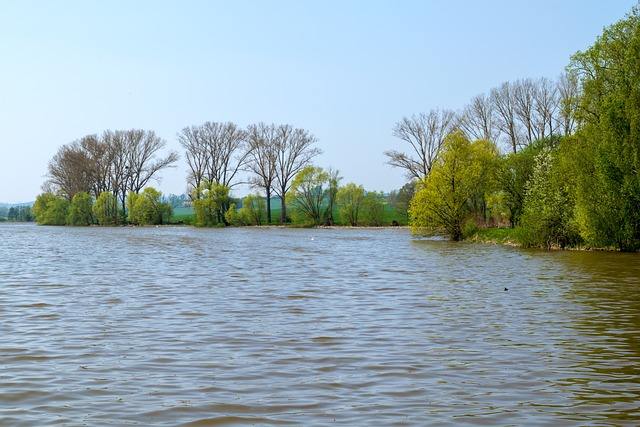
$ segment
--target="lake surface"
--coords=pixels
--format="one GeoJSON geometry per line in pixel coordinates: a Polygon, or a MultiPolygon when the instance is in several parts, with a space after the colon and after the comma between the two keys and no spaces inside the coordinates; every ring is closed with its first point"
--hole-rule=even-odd
{"type": "Polygon", "coordinates": [[[465,426],[640,426],[640,257],[636,254],[584,252],[544,252],[497,246],[411,239],[408,229],[302,229],[86,228],[59,228],[20,224],[0,224],[0,426],[230,426],[234,425],[465,426]]]}

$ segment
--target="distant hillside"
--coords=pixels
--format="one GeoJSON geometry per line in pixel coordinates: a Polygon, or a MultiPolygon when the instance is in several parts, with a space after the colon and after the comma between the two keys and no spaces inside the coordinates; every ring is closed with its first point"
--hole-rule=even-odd
{"type": "Polygon", "coordinates": [[[4,207],[9,208],[19,206],[32,206],[34,203],[34,201],[28,201],[30,202],[12,203],[8,203],[0,202],[0,207],[4,207]]]}

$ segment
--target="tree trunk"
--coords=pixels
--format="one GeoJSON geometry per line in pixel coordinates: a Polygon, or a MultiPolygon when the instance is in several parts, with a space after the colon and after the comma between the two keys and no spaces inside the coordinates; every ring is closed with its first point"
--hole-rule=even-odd
{"type": "Polygon", "coordinates": [[[284,225],[287,221],[286,204],[284,193],[284,191],[281,197],[281,221],[284,225]]]}
{"type": "Polygon", "coordinates": [[[266,188],[266,202],[267,220],[267,224],[271,224],[271,198],[271,190],[270,188],[266,188]]]}

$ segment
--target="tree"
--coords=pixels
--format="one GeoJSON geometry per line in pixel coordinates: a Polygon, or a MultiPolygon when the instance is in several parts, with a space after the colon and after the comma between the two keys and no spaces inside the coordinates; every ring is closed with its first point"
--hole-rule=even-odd
{"type": "Polygon", "coordinates": [[[195,214],[195,225],[202,227],[210,227],[220,223],[224,223],[225,219],[225,214],[230,205],[230,188],[217,183],[205,182],[193,191],[199,194],[192,194],[193,203],[193,207],[195,214]]]}
{"type": "Polygon", "coordinates": [[[395,208],[396,212],[406,217],[407,224],[409,221],[409,210],[411,201],[415,194],[416,190],[416,182],[412,180],[408,182],[399,190],[392,192],[389,199],[390,203],[392,203],[395,208]]]}
{"type": "Polygon", "coordinates": [[[208,121],[201,125],[184,128],[178,135],[178,139],[185,151],[189,171],[188,180],[191,187],[196,188],[202,184],[205,180],[209,182],[217,182],[224,186],[231,188],[240,183],[235,181],[236,176],[246,165],[248,158],[248,151],[246,147],[246,132],[231,122],[222,123],[208,121]]]}
{"type": "Polygon", "coordinates": [[[65,225],[68,213],[69,203],[65,198],[49,193],[43,193],[38,195],[34,204],[33,211],[39,224],[42,225],[65,225]]]}
{"type": "Polygon", "coordinates": [[[443,232],[455,241],[460,240],[463,236],[463,225],[469,216],[471,199],[478,193],[485,184],[478,179],[484,175],[487,144],[481,140],[471,143],[461,131],[447,135],[441,152],[433,166],[430,174],[418,183],[416,194],[411,203],[410,214],[413,218],[412,231],[417,234],[429,234],[434,232],[443,232]]]}
{"type": "Polygon", "coordinates": [[[319,224],[329,217],[328,207],[330,204],[331,193],[332,189],[330,175],[320,167],[308,166],[300,171],[295,177],[292,183],[289,195],[290,204],[297,214],[313,224],[319,224]]]}
{"type": "Polygon", "coordinates": [[[393,129],[393,135],[411,146],[410,154],[394,150],[385,151],[384,155],[388,157],[387,163],[392,166],[406,169],[409,179],[421,179],[429,174],[433,163],[439,152],[446,135],[452,131],[454,125],[455,113],[449,110],[432,110],[427,114],[421,113],[410,118],[404,117],[400,122],[396,123],[393,129]]]}
{"type": "Polygon", "coordinates": [[[579,52],[572,56],[569,69],[579,80],[580,93],[576,115],[580,127],[576,133],[575,145],[580,148],[579,154],[572,153],[576,183],[576,208],[582,236],[590,243],[599,246],[613,246],[626,251],[633,251],[640,248],[640,148],[640,8],[635,5],[625,18],[605,29],[594,45],[584,52],[579,52]]]}
{"type": "Polygon", "coordinates": [[[481,94],[474,97],[471,101],[464,109],[458,120],[458,125],[468,138],[473,139],[484,139],[496,142],[499,135],[499,131],[496,126],[496,118],[494,109],[494,105],[490,97],[481,94]]]}
{"type": "Polygon", "coordinates": [[[358,226],[361,212],[363,208],[365,196],[365,191],[362,185],[357,185],[353,183],[348,183],[338,189],[336,202],[341,220],[352,226],[358,226]]]}
{"type": "Polygon", "coordinates": [[[384,222],[384,194],[381,192],[370,191],[365,193],[362,205],[362,217],[366,225],[377,227],[382,226],[384,222]]]}
{"type": "Polygon", "coordinates": [[[310,163],[312,158],[322,153],[321,150],[311,146],[318,140],[305,129],[298,128],[294,128],[290,125],[279,125],[276,130],[276,136],[274,149],[276,174],[274,184],[275,193],[281,198],[281,223],[287,222],[286,199],[286,195],[291,187],[292,181],[297,174],[310,163]]]}
{"type": "Polygon", "coordinates": [[[92,209],[93,205],[93,199],[87,192],[77,192],[74,196],[71,202],[67,219],[67,224],[75,226],[87,226],[93,224],[95,221],[92,209]]]}
{"type": "Polygon", "coordinates": [[[265,199],[258,194],[250,194],[242,200],[242,206],[239,212],[240,221],[248,225],[254,225],[258,226],[262,225],[265,220],[265,206],[266,204],[265,199]]]}
{"type": "Polygon", "coordinates": [[[99,225],[105,226],[110,225],[115,225],[119,223],[118,212],[118,199],[109,191],[103,191],[98,197],[92,208],[93,213],[99,225]]]}
{"type": "Polygon", "coordinates": [[[137,193],[152,179],[156,179],[159,172],[163,169],[171,166],[178,160],[178,154],[172,150],[164,157],[158,157],[160,151],[166,146],[166,142],[151,131],[137,130],[133,129],[128,131],[106,131],[99,135],[87,135],[81,139],[61,147],[48,165],[48,178],[43,187],[53,193],[60,194],[70,201],[77,192],[86,192],[97,199],[102,192],[109,191],[122,203],[122,212],[125,211],[127,194],[131,191],[137,193]]]}
{"type": "Polygon", "coordinates": [[[499,130],[507,139],[507,144],[513,153],[516,153],[520,145],[519,128],[516,116],[516,104],[514,96],[515,86],[508,82],[504,82],[499,87],[491,89],[491,99],[495,109],[497,117],[496,123],[499,130]]]}
{"type": "Polygon", "coordinates": [[[134,200],[129,211],[130,221],[142,226],[147,225],[161,225],[168,221],[173,212],[173,208],[170,204],[162,202],[162,193],[152,187],[146,187],[141,193],[129,195],[129,201],[134,200]]]}
{"type": "Polygon", "coordinates": [[[558,170],[554,156],[550,147],[546,147],[535,157],[535,164],[532,176],[526,186],[526,194],[523,207],[521,241],[524,246],[534,246],[547,248],[556,247],[564,248],[568,245],[572,245],[578,243],[578,234],[573,217],[573,202],[558,170]]]}
{"type": "Polygon", "coordinates": [[[264,189],[266,194],[266,211],[267,223],[271,224],[271,200],[273,187],[275,183],[277,171],[276,154],[277,129],[274,124],[268,125],[262,122],[257,124],[253,124],[248,127],[246,134],[248,157],[247,169],[254,174],[251,184],[255,187],[264,189]]]}
{"type": "Polygon", "coordinates": [[[558,117],[556,118],[562,131],[563,135],[568,136],[572,135],[576,127],[576,112],[578,104],[579,89],[578,86],[578,79],[575,72],[568,71],[560,75],[557,88],[559,97],[558,102],[558,117]]]}

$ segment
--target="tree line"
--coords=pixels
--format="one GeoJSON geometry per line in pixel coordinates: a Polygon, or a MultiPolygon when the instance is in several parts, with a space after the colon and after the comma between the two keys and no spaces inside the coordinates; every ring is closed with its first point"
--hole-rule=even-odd
{"type": "MultiPolygon", "coordinates": [[[[338,189],[338,171],[327,171],[312,165],[312,159],[322,152],[314,145],[317,140],[309,131],[286,124],[253,123],[244,129],[231,122],[207,122],[183,128],[176,136],[184,151],[188,170],[186,182],[189,202],[194,212],[194,224],[200,226],[231,225],[258,225],[272,222],[271,199],[280,200],[280,224],[293,220],[309,225],[334,223],[334,212],[346,218],[343,222],[353,225],[383,225],[386,200],[384,195],[351,183],[338,189]],[[238,184],[248,184],[257,191],[242,200],[234,199],[230,192],[238,184]]],[[[159,224],[166,223],[172,212],[170,204],[164,201],[161,193],[148,185],[162,169],[173,166],[178,157],[175,151],[161,157],[160,152],[167,143],[150,131],[131,130],[127,131],[106,131],[100,135],[89,135],[61,147],[48,164],[48,178],[43,186],[44,192],[37,197],[34,210],[39,223],[51,225],[76,225],[159,224]]],[[[397,203],[405,216],[408,203],[397,203]]]]}
{"type": "Polygon", "coordinates": [[[31,206],[27,205],[19,205],[10,207],[4,206],[0,206],[0,221],[30,222],[34,220],[34,216],[31,210],[31,206]]]}
{"type": "Polygon", "coordinates": [[[640,250],[640,67],[640,19],[637,5],[620,21],[608,27],[590,48],[572,55],[566,70],[557,81],[527,79],[503,84],[484,95],[477,96],[460,112],[437,110],[403,119],[394,126],[394,135],[409,145],[409,153],[392,150],[385,152],[390,165],[403,168],[418,187],[410,208],[415,233],[446,232],[454,241],[473,233],[478,225],[505,222],[516,228],[524,246],[555,247],[579,246],[612,247],[626,251],[640,250]],[[500,154],[499,145],[506,147],[506,154],[500,154]]]}

